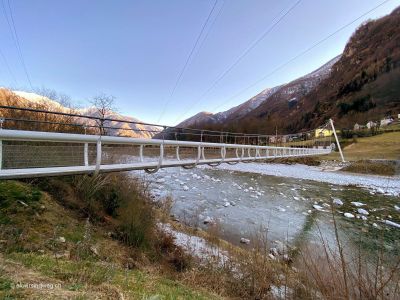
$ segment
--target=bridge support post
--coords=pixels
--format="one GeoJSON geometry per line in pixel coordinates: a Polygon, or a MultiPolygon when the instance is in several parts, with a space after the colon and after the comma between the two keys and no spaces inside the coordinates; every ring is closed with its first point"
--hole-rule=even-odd
{"type": "Polygon", "coordinates": [[[332,128],[334,134],[338,147],[342,161],[343,162],[345,162],[344,155],[343,155],[341,147],[337,136],[336,131],[334,126],[333,121],[334,120],[330,119],[331,128],[332,128]]]}

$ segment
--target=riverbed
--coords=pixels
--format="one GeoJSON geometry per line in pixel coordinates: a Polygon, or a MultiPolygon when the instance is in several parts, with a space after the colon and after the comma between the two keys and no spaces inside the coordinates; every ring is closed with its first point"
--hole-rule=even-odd
{"type": "Polygon", "coordinates": [[[290,244],[298,244],[302,242],[318,242],[322,235],[329,243],[334,243],[334,232],[332,228],[332,215],[331,204],[334,208],[334,214],[340,227],[343,239],[352,244],[362,243],[367,248],[375,248],[376,236],[384,237],[385,249],[396,254],[399,248],[400,229],[395,226],[400,223],[400,201],[398,196],[400,192],[400,181],[398,177],[390,177],[349,174],[333,171],[323,171],[315,167],[299,165],[265,164],[248,163],[235,165],[221,165],[215,168],[204,167],[187,170],[179,168],[164,169],[155,174],[142,176],[151,183],[150,188],[155,201],[161,201],[168,196],[173,201],[171,214],[181,222],[206,229],[217,224],[221,236],[234,244],[238,244],[241,238],[252,240],[261,234],[271,241],[286,241],[290,244]]]}

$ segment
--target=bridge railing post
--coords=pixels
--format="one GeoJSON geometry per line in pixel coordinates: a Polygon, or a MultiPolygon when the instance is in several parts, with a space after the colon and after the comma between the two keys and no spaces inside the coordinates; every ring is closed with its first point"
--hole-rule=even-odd
{"type": "Polygon", "coordinates": [[[99,173],[101,164],[102,154],[102,147],[101,136],[100,136],[96,143],[96,165],[94,174],[96,177],[99,173]]]}
{"type": "Polygon", "coordinates": [[[88,154],[88,143],[84,143],[84,165],[87,166],[89,165],[88,154]]]}

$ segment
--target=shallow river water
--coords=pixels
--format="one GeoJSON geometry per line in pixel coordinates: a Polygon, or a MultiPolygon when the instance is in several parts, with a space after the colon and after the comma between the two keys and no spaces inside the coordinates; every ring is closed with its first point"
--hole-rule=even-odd
{"type": "MultiPolygon", "coordinates": [[[[361,242],[364,247],[373,249],[379,236],[384,241],[387,251],[397,255],[399,247],[400,229],[395,226],[400,223],[400,199],[394,195],[387,195],[356,186],[336,185],[329,183],[298,178],[282,177],[216,168],[205,167],[186,170],[178,168],[164,169],[153,175],[142,175],[151,183],[151,192],[156,200],[169,196],[173,199],[172,214],[180,221],[193,226],[199,226],[205,229],[211,224],[203,224],[206,220],[218,223],[222,237],[237,245],[242,237],[252,240],[256,233],[266,233],[268,240],[287,241],[291,244],[298,244],[306,241],[310,243],[317,242],[321,235],[329,242],[334,242],[334,233],[332,227],[332,213],[330,207],[333,199],[340,199],[344,205],[336,206],[335,216],[340,228],[341,237],[352,245],[357,245],[361,242]],[[344,213],[351,213],[355,218],[345,217],[344,213]]],[[[275,169],[281,165],[273,165],[275,169]]],[[[266,169],[271,165],[265,164],[266,169]]],[[[322,171],[320,177],[325,176],[322,171]]],[[[302,169],[305,173],[308,169],[302,169]]]]}

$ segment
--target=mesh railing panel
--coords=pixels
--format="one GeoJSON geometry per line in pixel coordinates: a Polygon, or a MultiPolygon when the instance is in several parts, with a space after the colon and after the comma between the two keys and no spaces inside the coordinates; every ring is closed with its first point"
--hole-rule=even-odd
{"type": "Polygon", "coordinates": [[[43,142],[8,141],[3,141],[3,155],[2,168],[7,169],[23,168],[46,167],[75,166],[84,165],[84,148],[83,144],[73,143],[43,142]]]}

